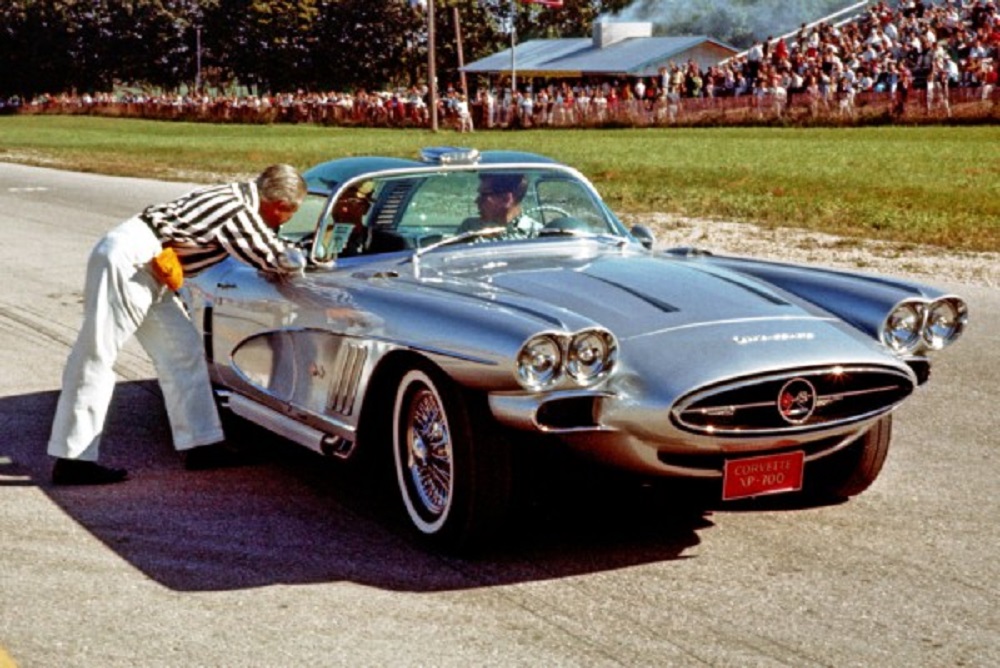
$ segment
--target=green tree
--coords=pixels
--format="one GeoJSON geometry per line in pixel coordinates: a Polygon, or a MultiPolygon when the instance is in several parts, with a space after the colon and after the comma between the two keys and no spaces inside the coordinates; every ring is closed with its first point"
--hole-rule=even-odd
{"type": "MultiPolygon", "coordinates": [[[[437,0],[436,29],[437,57],[436,66],[439,83],[444,87],[450,84],[458,88],[461,77],[459,69],[459,37],[461,38],[462,62],[467,63],[509,46],[509,35],[504,25],[508,15],[500,10],[496,2],[473,0],[437,0]]],[[[422,60],[426,64],[426,51],[422,60]]],[[[426,73],[426,66],[420,72],[426,73]]]]}
{"type": "Polygon", "coordinates": [[[30,97],[45,91],[59,93],[75,85],[75,69],[70,43],[73,2],[39,2],[35,0],[11,0],[0,7],[0,90],[3,94],[30,97]]]}
{"type": "MultiPolygon", "coordinates": [[[[113,36],[108,45],[106,56],[106,66],[115,72],[118,79],[127,83],[148,85],[173,91],[184,84],[192,88],[197,77],[198,48],[198,31],[205,25],[207,14],[217,7],[217,0],[117,0],[117,6],[112,13],[113,36]]],[[[203,61],[212,63],[211,54],[206,52],[203,61]]]]}
{"type": "Polygon", "coordinates": [[[195,26],[203,20],[205,11],[215,6],[217,0],[9,0],[0,9],[0,94],[31,96],[39,93],[72,91],[91,92],[111,90],[116,81],[174,89],[183,84],[193,83],[195,76],[195,26]]]}
{"type": "MultiPolygon", "coordinates": [[[[372,89],[427,81],[427,18],[410,0],[4,0],[0,5],[0,94],[108,90],[116,81],[171,89],[194,84],[200,54],[203,70],[214,72],[218,83],[230,81],[256,85],[263,91],[350,89],[361,87],[372,89]],[[201,52],[195,45],[200,34],[201,52]]],[[[538,37],[582,36],[590,33],[594,19],[627,4],[627,0],[566,0],[562,9],[505,0],[436,0],[437,68],[439,84],[457,83],[460,79],[457,35],[461,30],[463,62],[469,62],[509,46],[512,19],[520,41],[538,37]]]]}
{"type": "Polygon", "coordinates": [[[325,90],[363,89],[372,90],[411,83],[420,66],[420,53],[425,41],[422,15],[405,0],[385,0],[378,2],[362,0],[327,0],[321,4],[319,16],[316,22],[310,58],[313,77],[310,85],[325,90]]]}
{"type": "Polygon", "coordinates": [[[321,0],[219,0],[218,6],[206,19],[207,29],[212,35],[212,43],[217,50],[218,64],[242,82],[257,84],[264,90],[276,91],[294,89],[311,77],[306,67],[310,62],[310,51],[315,41],[314,25],[319,15],[321,0]]]}

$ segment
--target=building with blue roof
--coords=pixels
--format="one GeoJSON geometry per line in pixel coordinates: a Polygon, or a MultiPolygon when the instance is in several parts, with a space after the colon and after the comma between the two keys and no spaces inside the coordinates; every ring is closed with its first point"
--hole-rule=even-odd
{"type": "Polygon", "coordinates": [[[519,44],[465,66],[463,70],[470,75],[515,76],[519,78],[644,77],[657,76],[672,63],[683,65],[692,59],[703,70],[737,54],[738,49],[707,36],[652,36],[652,22],[599,22],[594,25],[593,36],[580,38],[536,39],[519,44]]]}

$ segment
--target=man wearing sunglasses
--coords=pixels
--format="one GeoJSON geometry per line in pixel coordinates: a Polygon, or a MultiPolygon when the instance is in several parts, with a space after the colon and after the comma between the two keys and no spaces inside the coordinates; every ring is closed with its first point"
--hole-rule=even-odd
{"type": "Polygon", "coordinates": [[[536,237],[543,224],[522,213],[522,201],[528,189],[527,179],[523,174],[513,173],[485,173],[480,175],[480,180],[476,202],[479,214],[478,218],[465,219],[457,231],[457,234],[498,227],[506,227],[506,232],[502,235],[502,239],[516,239],[536,237]]]}

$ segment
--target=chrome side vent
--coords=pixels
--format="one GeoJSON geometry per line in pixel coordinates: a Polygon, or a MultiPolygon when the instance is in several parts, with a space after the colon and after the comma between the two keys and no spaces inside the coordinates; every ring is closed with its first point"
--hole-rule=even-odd
{"type": "Polygon", "coordinates": [[[367,358],[367,349],[363,346],[355,344],[346,344],[341,349],[337,366],[340,370],[337,380],[331,384],[328,406],[330,411],[345,416],[352,416],[355,406],[355,398],[363,369],[367,358]]]}
{"type": "Polygon", "coordinates": [[[747,378],[706,389],[687,396],[677,403],[672,412],[672,418],[679,427],[695,433],[728,436],[755,436],[789,433],[853,423],[889,412],[913,391],[915,384],[914,376],[893,368],[835,366],[816,369],[803,369],[765,376],[747,378]]]}

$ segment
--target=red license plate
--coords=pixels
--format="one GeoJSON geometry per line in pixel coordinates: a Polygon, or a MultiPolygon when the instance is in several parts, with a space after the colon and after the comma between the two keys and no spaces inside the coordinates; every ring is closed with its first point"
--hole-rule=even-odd
{"type": "Polygon", "coordinates": [[[796,491],[802,488],[804,465],[804,451],[794,451],[785,453],[725,461],[723,480],[723,500],[731,500],[770,494],[796,491]]]}

